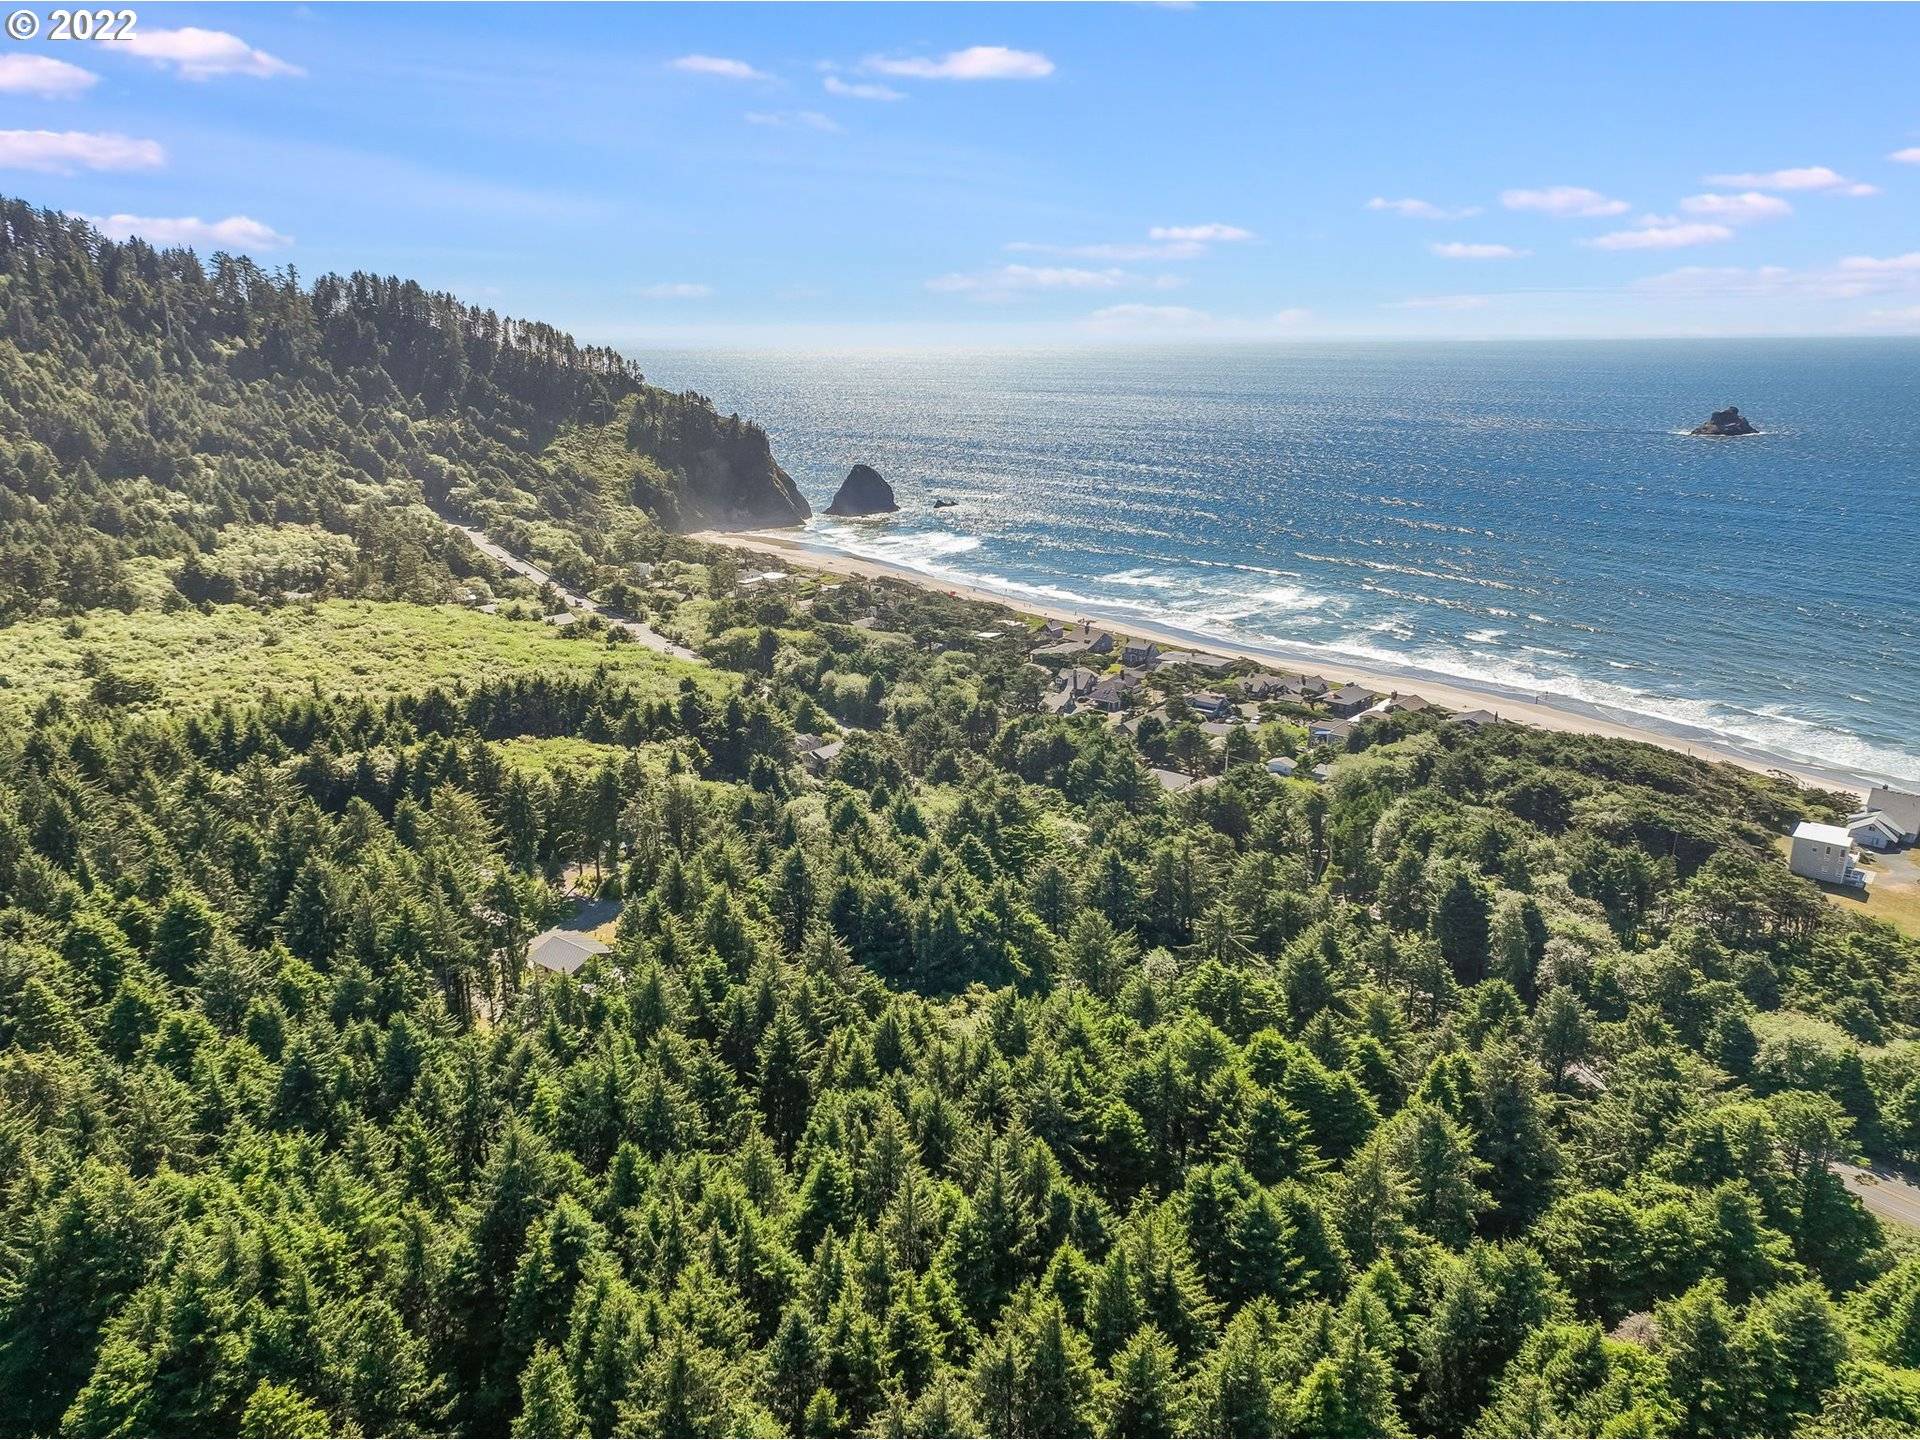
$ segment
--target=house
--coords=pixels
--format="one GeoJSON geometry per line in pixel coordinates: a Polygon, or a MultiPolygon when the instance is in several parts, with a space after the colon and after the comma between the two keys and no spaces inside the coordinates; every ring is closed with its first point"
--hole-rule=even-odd
{"type": "Polygon", "coordinates": [[[1321,719],[1311,722],[1308,728],[1310,740],[1314,744],[1324,744],[1343,745],[1354,727],[1351,722],[1337,719],[1321,719]]]}
{"type": "Polygon", "coordinates": [[[1497,713],[1481,710],[1474,710],[1457,714],[1452,717],[1455,722],[1472,728],[1479,728],[1498,723],[1499,719],[1497,713]]]}
{"type": "Polygon", "coordinates": [[[1383,703],[1383,708],[1392,713],[1417,713],[1431,708],[1431,703],[1416,694],[1401,695],[1396,693],[1383,703]]]}
{"type": "Polygon", "coordinates": [[[1865,875],[1854,867],[1851,837],[1845,828],[1805,820],[1799,824],[1791,838],[1789,858],[1792,873],[1824,883],[1840,885],[1865,883],[1865,875]]]}
{"type": "Polygon", "coordinates": [[[1102,680],[1086,694],[1086,702],[1106,712],[1117,712],[1124,707],[1128,687],[1119,676],[1102,680]]]}
{"type": "Polygon", "coordinates": [[[1216,783],[1217,777],[1208,776],[1197,778],[1178,771],[1159,768],[1152,768],[1150,772],[1163,789],[1170,793],[1179,793],[1192,789],[1208,787],[1216,783]]]}
{"type": "Polygon", "coordinates": [[[1902,836],[1897,824],[1880,811],[1862,811],[1850,817],[1845,827],[1853,842],[1865,848],[1880,851],[1895,849],[1902,843],[1902,836]]]}
{"type": "Polygon", "coordinates": [[[1289,757],[1279,756],[1268,760],[1265,765],[1269,773],[1283,777],[1292,777],[1296,769],[1296,762],[1289,757]]]}
{"type": "Polygon", "coordinates": [[[1121,653],[1121,661],[1124,666],[1144,670],[1151,669],[1161,656],[1160,648],[1152,641],[1130,640],[1123,647],[1121,653]]]}
{"type": "Polygon", "coordinates": [[[1190,693],[1182,697],[1188,706],[1209,720],[1220,720],[1232,711],[1232,705],[1228,696],[1214,691],[1199,691],[1190,693]]]}
{"type": "Polygon", "coordinates": [[[1290,694],[1295,695],[1302,693],[1296,678],[1269,672],[1261,672],[1248,677],[1242,683],[1242,692],[1253,699],[1282,698],[1290,694]]]}
{"type": "Polygon", "coordinates": [[[1226,658],[1196,651],[1164,651],[1157,656],[1158,666],[1185,665],[1213,673],[1227,669],[1233,662],[1226,658]]]}
{"type": "Polygon", "coordinates": [[[1376,693],[1356,685],[1349,684],[1326,695],[1326,705],[1333,715],[1343,717],[1353,717],[1373,706],[1380,697],[1376,693]]]}
{"type": "Polygon", "coordinates": [[[1084,653],[1085,647],[1075,642],[1061,642],[1042,646],[1030,652],[1033,658],[1041,660],[1067,660],[1075,658],[1084,653]]]}
{"type": "Polygon", "coordinates": [[[536,935],[527,948],[527,963],[535,968],[557,974],[572,975],[591,957],[609,952],[609,946],[582,932],[558,928],[536,935]]]}
{"type": "Polygon", "coordinates": [[[1064,637],[1066,626],[1059,620],[1050,618],[1043,621],[1041,625],[1031,632],[1029,637],[1035,646],[1046,646],[1061,643],[1064,637]]]}
{"type": "Polygon", "coordinates": [[[1307,697],[1322,695],[1330,688],[1326,679],[1316,675],[1262,672],[1249,677],[1242,683],[1244,692],[1255,699],[1300,700],[1307,697]]]}
{"type": "Polygon", "coordinates": [[[1873,786],[1869,794],[1865,810],[1882,812],[1899,831],[1902,843],[1910,845],[1920,843],[1920,795],[1882,786],[1873,786]]]}
{"type": "Polygon", "coordinates": [[[1077,698],[1091,692],[1104,678],[1101,672],[1082,666],[1074,666],[1059,672],[1054,681],[1054,688],[1068,691],[1077,698]]]}
{"type": "Polygon", "coordinates": [[[1321,783],[1327,782],[1331,775],[1331,766],[1325,762],[1313,767],[1311,774],[1313,779],[1321,783]]]}
{"type": "Polygon", "coordinates": [[[823,776],[844,747],[844,741],[836,740],[819,746],[804,753],[801,757],[802,762],[808,772],[816,776],[823,776]]]}
{"type": "Polygon", "coordinates": [[[823,737],[805,732],[796,732],[792,738],[792,751],[797,756],[802,756],[820,748],[826,743],[823,737]]]}
{"type": "Polygon", "coordinates": [[[574,626],[581,619],[580,615],[571,611],[548,615],[542,618],[547,625],[562,629],[574,626]]]}

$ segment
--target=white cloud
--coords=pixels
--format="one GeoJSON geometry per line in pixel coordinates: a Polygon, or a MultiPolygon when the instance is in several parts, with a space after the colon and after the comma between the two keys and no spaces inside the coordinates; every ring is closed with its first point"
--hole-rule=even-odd
{"type": "Polygon", "coordinates": [[[1314,313],[1308,307],[1289,307],[1273,314],[1269,320],[1270,324],[1285,328],[1296,327],[1309,321],[1314,313]]]}
{"type": "Polygon", "coordinates": [[[706,298],[712,294],[711,286],[700,283],[676,282],[662,282],[641,287],[637,293],[641,298],[653,300],[686,300],[706,298]]]}
{"type": "Polygon", "coordinates": [[[70,174],[80,170],[110,171],[159,168],[166,163],[166,153],[158,142],[107,132],[58,132],[43,130],[0,130],[0,168],[26,169],[45,173],[70,174]]]}
{"type": "Polygon", "coordinates": [[[1004,247],[1008,252],[1042,254],[1068,258],[1104,261],[1133,262],[1147,260],[1177,260],[1198,258],[1208,253],[1207,246],[1194,241],[1096,243],[1076,245],[1065,245],[1042,242],[1014,241],[1004,247]]]}
{"type": "Polygon", "coordinates": [[[1254,239],[1253,232],[1240,227],[1218,223],[1210,223],[1190,226],[1154,227],[1149,230],[1149,238],[1156,241],[1207,243],[1212,242],[1236,242],[1254,239]]]}
{"type": "Polygon", "coordinates": [[[787,112],[767,112],[751,111],[744,114],[743,119],[750,124],[769,128],[808,129],[823,133],[841,133],[842,127],[830,117],[817,111],[802,110],[787,112]]]}
{"type": "Polygon", "coordinates": [[[1184,306],[1123,303],[1102,308],[1091,313],[1086,320],[1087,325],[1100,329],[1187,328],[1209,324],[1213,317],[1206,311],[1184,306]]]}
{"type": "Polygon", "coordinates": [[[1920,327],[1920,304],[1915,306],[1887,309],[1879,309],[1868,312],[1865,318],[1866,323],[1876,326],[1920,327]]]}
{"type": "Polygon", "coordinates": [[[1253,232],[1242,227],[1215,222],[1186,226],[1158,226],[1150,228],[1146,242],[1113,242],[1071,245],[1022,241],[1010,242],[1005,248],[1011,252],[1044,254],[1077,259],[1128,262],[1148,260],[1178,260],[1199,258],[1209,253],[1211,244],[1244,242],[1256,238],[1253,232]]]}
{"type": "Polygon", "coordinates": [[[1733,238],[1733,230],[1724,224],[1679,221],[1671,217],[1648,216],[1640,227],[1606,234],[1582,242],[1592,247],[1607,250],[1672,249],[1724,241],[1733,238]]]}
{"type": "Polygon", "coordinates": [[[1913,274],[1920,277],[1920,250],[1884,259],[1866,256],[1845,257],[1840,263],[1840,268],[1844,271],[1860,274],[1913,274]]]}
{"type": "Polygon", "coordinates": [[[1511,189],[1501,192],[1501,201],[1505,208],[1543,213],[1558,218],[1583,218],[1612,216],[1626,213],[1631,207],[1628,202],[1609,197],[1586,187],[1561,185],[1537,189],[1511,189]]]}
{"type": "Polygon", "coordinates": [[[1764,190],[1803,191],[1820,191],[1858,197],[1870,196],[1879,193],[1877,186],[1853,181],[1826,166],[1810,166],[1763,172],[1747,172],[1706,176],[1706,183],[1713,185],[1764,190]]]}
{"type": "Polygon", "coordinates": [[[1065,291],[1089,291],[1133,288],[1172,289],[1184,283],[1176,276],[1148,276],[1113,267],[1098,270],[1066,266],[1032,266],[1013,262],[984,272],[955,272],[926,281],[926,288],[935,292],[966,294],[982,300],[1005,300],[1021,293],[1065,291]]]}
{"type": "Polygon", "coordinates": [[[747,62],[736,59],[698,54],[687,54],[670,61],[670,67],[681,72],[731,80],[750,81],[766,80],[770,77],[747,62]]]}
{"type": "Polygon", "coordinates": [[[1720,299],[1781,298],[1812,300],[1845,300],[1877,295],[1902,295],[1920,292],[1920,251],[1883,258],[1864,256],[1848,257],[1829,267],[1799,271],[1780,266],[1738,267],[1684,267],[1635,282],[1635,288],[1665,295],[1720,299]]]}
{"type": "Polygon", "coordinates": [[[1750,190],[1732,194],[1707,193],[1685,197],[1680,202],[1680,208],[1690,214],[1706,216],[1725,224],[1736,225],[1793,215],[1792,204],[1778,196],[1750,190]]]}
{"type": "Polygon", "coordinates": [[[109,238],[124,239],[137,235],[157,246],[198,246],[224,249],[265,250],[283,248],[294,243],[293,238],[247,216],[236,215],[208,222],[196,216],[178,217],[145,217],[128,214],[115,214],[104,217],[91,217],[91,223],[109,238]]]}
{"type": "Polygon", "coordinates": [[[51,57],[26,53],[0,54],[0,94],[23,94],[52,99],[74,98],[97,84],[98,77],[93,72],[51,57]]]}
{"type": "Polygon", "coordinates": [[[231,33],[192,27],[169,30],[140,29],[127,39],[112,42],[114,46],[162,65],[174,67],[181,77],[195,81],[229,75],[241,75],[263,78],[304,75],[303,69],[251,46],[231,33]]]}
{"type": "Polygon", "coordinates": [[[1387,308],[1414,310],[1459,311],[1482,309],[1490,303],[1490,297],[1482,294],[1451,294],[1413,297],[1394,302],[1387,302],[1387,308]]]}
{"type": "Polygon", "coordinates": [[[1901,149],[1890,153],[1888,159],[1897,163],[1920,165],[1920,145],[1901,149]]]}
{"type": "Polygon", "coordinates": [[[1389,199],[1376,196],[1368,201],[1365,208],[1371,211],[1382,211],[1395,213],[1407,218],[1430,220],[1452,220],[1472,217],[1481,213],[1481,207],[1473,206],[1446,208],[1418,198],[1389,199]]]}
{"type": "Polygon", "coordinates": [[[845,98],[885,102],[898,101],[906,98],[904,92],[882,84],[845,81],[836,75],[827,75],[823,81],[824,87],[828,93],[845,98]]]}
{"type": "Polygon", "coordinates": [[[938,57],[900,57],[869,56],[862,63],[863,68],[873,73],[904,78],[962,80],[1038,79],[1052,75],[1056,67],[1044,54],[998,46],[973,46],[938,57]]]}
{"type": "Polygon", "coordinates": [[[1530,250],[1497,243],[1439,242],[1429,246],[1431,253],[1442,258],[1470,260],[1518,259],[1531,255],[1530,250]]]}

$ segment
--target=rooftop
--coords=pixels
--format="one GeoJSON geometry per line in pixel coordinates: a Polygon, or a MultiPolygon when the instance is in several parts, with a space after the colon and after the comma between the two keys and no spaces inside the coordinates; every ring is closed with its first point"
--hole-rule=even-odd
{"type": "Polygon", "coordinates": [[[582,932],[557,928],[540,933],[529,943],[527,958],[528,964],[557,973],[571,975],[593,956],[607,953],[611,947],[582,932]]]}
{"type": "Polygon", "coordinates": [[[1796,840],[1807,840],[1817,843],[1846,847],[1851,845],[1851,837],[1848,831],[1842,827],[1803,820],[1797,827],[1792,838],[1796,840]]]}

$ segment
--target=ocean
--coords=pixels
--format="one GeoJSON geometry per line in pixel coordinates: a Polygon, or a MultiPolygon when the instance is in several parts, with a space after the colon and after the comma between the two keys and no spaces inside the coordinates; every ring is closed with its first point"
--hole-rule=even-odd
{"type": "Polygon", "coordinates": [[[1920,340],[1403,343],[949,352],[667,351],[639,357],[656,383],[697,390],[766,426],[778,458],[819,511],[855,460],[875,465],[894,487],[902,512],[885,520],[812,520],[806,542],[1116,621],[1151,619],[1222,644],[1277,649],[1335,673],[1341,663],[1427,675],[1619,720],[1850,778],[1920,780],[1920,340]],[[1763,431],[1737,440],[1689,437],[1688,428],[1734,403],[1763,431]]]}

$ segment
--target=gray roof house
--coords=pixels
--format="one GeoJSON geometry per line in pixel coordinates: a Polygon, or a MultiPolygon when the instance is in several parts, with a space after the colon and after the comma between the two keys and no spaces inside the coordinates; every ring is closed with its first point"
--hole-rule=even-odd
{"type": "Polygon", "coordinates": [[[527,964],[553,974],[572,975],[591,957],[609,952],[610,947],[585,933],[557,927],[541,933],[530,941],[527,952],[527,964]]]}
{"type": "Polygon", "coordinates": [[[1232,705],[1228,696],[1214,691],[1198,691],[1185,694],[1184,700],[1189,707],[1211,720],[1218,720],[1230,712],[1232,705]]]}
{"type": "Polygon", "coordinates": [[[1499,719],[1497,713],[1481,709],[1456,714],[1452,718],[1457,723],[1476,728],[1498,723],[1499,719]]]}
{"type": "Polygon", "coordinates": [[[1351,717],[1373,706],[1380,697],[1376,693],[1357,685],[1348,684],[1326,695],[1327,707],[1332,714],[1343,717],[1351,717]]]}
{"type": "Polygon", "coordinates": [[[1353,728],[1350,722],[1338,719],[1321,719],[1312,722],[1309,726],[1309,737],[1313,744],[1343,744],[1353,728]]]}
{"type": "Polygon", "coordinates": [[[1155,642],[1142,640],[1128,640],[1122,649],[1121,656],[1122,664],[1129,667],[1143,669],[1150,669],[1160,657],[1161,651],[1155,642]]]}
{"type": "Polygon", "coordinates": [[[1866,809],[1881,812],[1899,830],[1903,844],[1920,843],[1920,795],[1884,786],[1875,786],[1870,790],[1866,809]]]}
{"type": "Polygon", "coordinates": [[[803,754],[801,758],[804,765],[809,772],[815,775],[824,775],[834,760],[844,747],[844,741],[836,740],[819,746],[803,754]]]}

